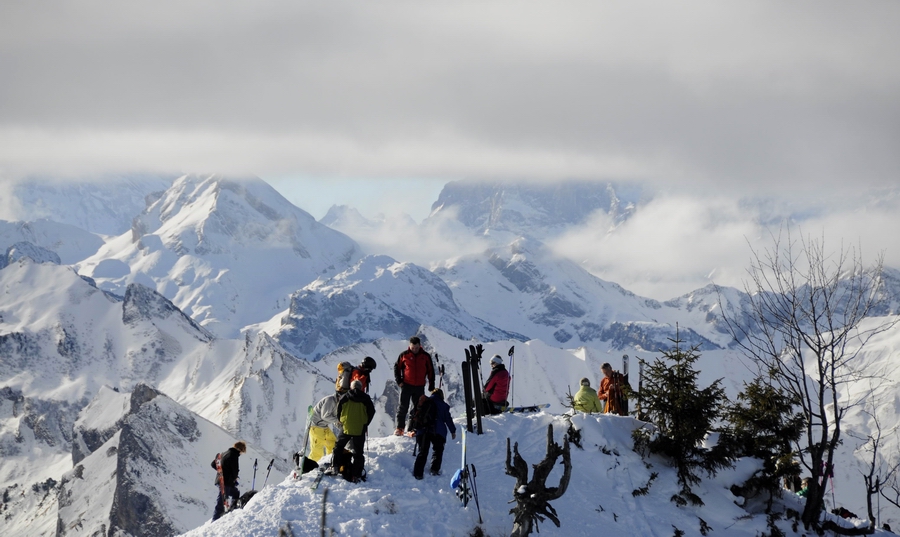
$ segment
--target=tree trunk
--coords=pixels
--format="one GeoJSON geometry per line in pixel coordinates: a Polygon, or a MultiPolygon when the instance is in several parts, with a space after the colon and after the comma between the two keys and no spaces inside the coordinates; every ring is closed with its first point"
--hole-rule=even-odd
{"type": "Polygon", "coordinates": [[[514,497],[517,506],[509,511],[515,516],[511,537],[527,537],[537,526],[538,522],[548,518],[559,528],[560,522],[556,511],[548,502],[557,499],[565,493],[571,476],[571,462],[568,436],[564,436],[563,447],[553,441],[553,426],[548,424],[547,441],[547,454],[541,462],[535,465],[532,479],[528,481],[528,465],[518,452],[518,442],[510,451],[510,438],[507,439],[506,473],[516,478],[514,497]],[[554,468],[557,460],[561,455],[563,460],[564,472],[557,487],[546,487],[546,480],[554,468]]]}

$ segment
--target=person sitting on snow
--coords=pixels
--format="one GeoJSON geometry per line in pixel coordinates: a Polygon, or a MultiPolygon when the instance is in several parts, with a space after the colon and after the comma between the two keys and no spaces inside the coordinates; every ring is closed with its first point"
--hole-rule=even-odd
{"type": "Polygon", "coordinates": [[[603,406],[597,395],[596,391],[590,387],[590,382],[588,378],[582,378],[580,381],[580,388],[573,398],[574,402],[574,410],[586,413],[603,413],[603,406]]]}
{"type": "Polygon", "coordinates": [[[510,376],[504,365],[500,355],[495,355],[490,359],[491,369],[491,373],[484,388],[484,395],[485,409],[488,413],[493,415],[502,413],[507,404],[506,400],[509,390],[510,376]]]}

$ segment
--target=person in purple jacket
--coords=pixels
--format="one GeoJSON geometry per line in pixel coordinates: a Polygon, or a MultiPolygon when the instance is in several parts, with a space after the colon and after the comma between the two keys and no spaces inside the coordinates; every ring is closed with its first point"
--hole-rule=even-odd
{"type": "Polygon", "coordinates": [[[503,363],[502,359],[498,354],[490,359],[491,369],[491,373],[484,388],[484,397],[485,407],[489,414],[498,414],[502,413],[507,405],[506,399],[509,391],[510,376],[503,363]]]}
{"type": "Polygon", "coordinates": [[[444,400],[444,395],[442,389],[435,389],[430,397],[423,397],[416,411],[416,432],[415,436],[419,451],[414,464],[413,474],[416,479],[423,479],[424,470],[430,446],[434,448],[430,468],[430,474],[436,476],[441,475],[441,466],[448,428],[454,440],[456,436],[456,428],[451,415],[449,406],[444,400]]]}

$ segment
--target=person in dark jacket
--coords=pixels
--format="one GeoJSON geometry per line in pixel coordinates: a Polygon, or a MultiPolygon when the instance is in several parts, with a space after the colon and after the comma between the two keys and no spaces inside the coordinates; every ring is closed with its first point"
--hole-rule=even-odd
{"type": "Polygon", "coordinates": [[[510,376],[503,363],[502,359],[498,354],[490,359],[491,369],[491,373],[484,388],[484,397],[485,407],[489,414],[501,414],[507,403],[506,399],[509,392],[510,376]]]}
{"type": "Polygon", "coordinates": [[[375,408],[370,396],[363,391],[362,383],[358,380],[354,380],[351,384],[351,389],[343,396],[338,404],[337,412],[343,429],[335,444],[332,466],[327,473],[332,475],[340,471],[343,466],[350,465],[350,471],[343,474],[352,482],[357,482],[362,478],[365,461],[364,456],[365,436],[368,426],[375,416],[375,408]],[[352,457],[348,457],[344,452],[349,442],[352,452],[352,457]]]}
{"type": "MultiPolygon", "coordinates": [[[[238,441],[230,448],[225,452],[217,456],[221,464],[225,496],[222,494],[222,488],[217,481],[216,485],[218,492],[213,518],[214,521],[221,517],[225,512],[225,497],[230,497],[232,507],[241,495],[237,487],[238,483],[239,467],[239,458],[241,454],[246,452],[246,444],[242,441],[238,441]]],[[[216,460],[214,459],[211,464],[212,468],[217,470],[216,460]]]]}
{"type": "Polygon", "coordinates": [[[434,390],[434,383],[435,379],[434,368],[430,354],[424,351],[421,346],[421,341],[417,336],[410,337],[408,350],[400,354],[394,368],[395,379],[400,390],[400,402],[396,416],[396,429],[394,435],[403,436],[410,404],[415,405],[421,396],[425,394],[425,386],[427,381],[429,392],[434,390]]]}
{"type": "Polygon", "coordinates": [[[434,422],[426,429],[416,431],[416,439],[419,451],[414,464],[413,474],[416,479],[422,479],[429,449],[433,446],[433,452],[430,469],[430,474],[436,476],[441,474],[442,459],[446,440],[447,431],[450,430],[453,439],[456,439],[456,428],[451,415],[449,406],[444,400],[444,395],[441,389],[433,390],[430,398],[434,411],[434,422]]]}

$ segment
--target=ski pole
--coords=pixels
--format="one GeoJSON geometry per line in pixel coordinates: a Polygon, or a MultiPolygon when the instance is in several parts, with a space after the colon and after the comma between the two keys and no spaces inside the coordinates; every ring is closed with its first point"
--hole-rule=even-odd
{"type": "Polygon", "coordinates": [[[366,450],[364,461],[364,474],[367,478],[368,471],[367,470],[369,454],[369,447],[368,436],[367,425],[364,430],[365,438],[365,452],[366,450]]]}
{"type": "Polygon", "coordinates": [[[266,484],[272,467],[274,463],[274,457],[270,462],[267,467],[267,472],[266,477],[264,483],[264,488],[266,484]]]}
{"type": "Polygon", "coordinates": [[[253,472],[252,484],[251,485],[251,490],[255,490],[255,481],[257,473],[258,461],[258,459],[254,459],[253,472]]]}
{"type": "Polygon", "coordinates": [[[510,384],[511,392],[510,403],[510,407],[514,407],[514,350],[515,346],[511,346],[508,352],[508,355],[510,359],[510,384]]]}
{"type": "Polygon", "coordinates": [[[439,371],[440,375],[439,380],[439,384],[438,389],[442,389],[442,384],[444,373],[444,365],[440,363],[439,367],[439,371]]]}
{"type": "Polygon", "coordinates": [[[478,497],[476,480],[477,474],[474,464],[470,464],[472,472],[472,481],[473,497],[475,501],[479,519],[479,524],[483,524],[483,522],[480,510],[480,506],[478,497]]]}

